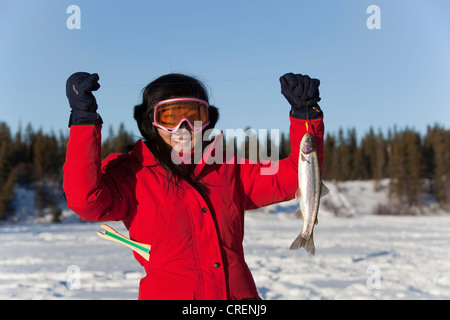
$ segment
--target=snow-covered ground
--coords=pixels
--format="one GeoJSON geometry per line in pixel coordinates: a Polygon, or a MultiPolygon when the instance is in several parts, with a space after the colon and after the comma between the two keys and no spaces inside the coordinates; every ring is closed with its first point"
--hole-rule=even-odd
{"type": "MultiPolygon", "coordinates": [[[[294,213],[297,209],[296,200],[256,210],[247,212],[244,247],[247,262],[252,272],[262,299],[450,299],[450,215],[396,217],[392,216],[372,216],[372,209],[377,203],[386,199],[386,189],[375,194],[372,182],[347,182],[337,186],[328,184],[331,192],[328,201],[350,217],[337,217],[323,205],[319,215],[319,222],[314,233],[316,256],[310,256],[303,250],[290,252],[289,247],[301,229],[302,221],[295,219],[294,213]]],[[[80,223],[70,211],[65,211],[66,218],[61,225],[21,218],[19,222],[0,225],[0,299],[137,299],[139,279],[144,276],[143,270],[133,257],[129,249],[114,243],[100,239],[95,232],[100,230],[98,223],[80,223]]],[[[26,217],[27,203],[34,196],[22,190],[17,195],[22,202],[21,217],[26,217]]],[[[119,223],[108,223],[120,232],[126,234],[125,228],[119,223]]]]}

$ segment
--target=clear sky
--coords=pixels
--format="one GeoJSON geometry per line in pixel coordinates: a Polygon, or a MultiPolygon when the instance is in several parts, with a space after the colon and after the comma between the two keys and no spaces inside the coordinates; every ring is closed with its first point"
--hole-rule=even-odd
{"type": "Polygon", "coordinates": [[[193,75],[205,82],[210,91],[210,102],[219,108],[221,117],[217,125],[219,129],[255,128],[278,129],[288,133],[290,107],[280,92],[279,77],[288,72],[307,74],[321,80],[321,106],[325,114],[326,131],[336,132],[340,128],[355,127],[360,137],[372,126],[376,129],[410,126],[424,133],[427,126],[436,123],[449,127],[450,113],[450,1],[446,0],[307,0],[226,0],[159,1],[147,0],[96,1],[80,0],[0,0],[0,121],[5,121],[13,131],[30,123],[37,129],[67,132],[69,108],[65,93],[65,81],[72,72],[83,71],[99,74],[101,87],[96,96],[107,134],[110,125],[117,129],[121,122],[138,137],[138,131],[132,115],[133,106],[141,100],[141,91],[146,84],[163,74],[177,72],[193,75]],[[369,30],[365,23],[370,15],[366,11],[369,5],[378,5],[381,11],[381,30],[369,30]],[[81,30],[69,30],[65,22],[71,15],[65,12],[70,5],[78,5],[81,11],[81,30]]]}

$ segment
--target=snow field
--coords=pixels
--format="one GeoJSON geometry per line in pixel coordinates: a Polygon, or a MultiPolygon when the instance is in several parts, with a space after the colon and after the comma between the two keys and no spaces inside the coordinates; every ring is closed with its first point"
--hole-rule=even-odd
{"type": "MultiPolygon", "coordinates": [[[[100,239],[95,233],[100,230],[98,223],[73,223],[64,225],[46,224],[0,227],[0,258],[0,299],[137,299],[139,279],[143,277],[142,269],[133,257],[129,249],[100,239]],[[80,277],[79,288],[69,289],[67,284],[74,283],[75,275],[72,265],[78,268],[80,277]]],[[[120,224],[109,223],[123,231],[127,230],[120,224]]]]}
{"type": "Polygon", "coordinates": [[[397,217],[363,216],[351,218],[341,218],[329,217],[320,219],[314,233],[316,256],[310,256],[304,250],[292,251],[286,250],[300,231],[300,226],[295,227],[290,216],[282,214],[275,218],[270,214],[249,213],[247,220],[253,227],[247,230],[245,245],[246,260],[253,273],[261,296],[265,299],[425,299],[450,299],[450,217],[397,217]]]}
{"type": "MultiPolygon", "coordinates": [[[[311,256],[304,250],[290,251],[289,246],[301,230],[302,222],[294,217],[298,205],[296,200],[252,211],[246,212],[244,248],[246,260],[251,270],[261,297],[266,300],[331,299],[450,299],[450,215],[422,216],[371,216],[373,206],[385,197],[385,191],[375,193],[370,182],[348,182],[337,187],[327,184],[333,194],[330,198],[334,207],[340,206],[344,211],[355,212],[350,218],[337,217],[323,205],[319,213],[319,224],[315,227],[314,236],[317,256],[311,256]]],[[[27,205],[24,199],[21,222],[0,225],[0,299],[137,299],[139,281],[144,275],[143,269],[135,260],[129,248],[99,238],[95,233],[101,230],[100,223],[82,223],[68,210],[64,212],[65,222],[58,224],[43,223],[27,218],[27,205]]],[[[121,223],[111,222],[112,227],[127,236],[127,231],[121,223]]],[[[32,198],[32,194],[18,192],[25,199],[32,198]]]]}

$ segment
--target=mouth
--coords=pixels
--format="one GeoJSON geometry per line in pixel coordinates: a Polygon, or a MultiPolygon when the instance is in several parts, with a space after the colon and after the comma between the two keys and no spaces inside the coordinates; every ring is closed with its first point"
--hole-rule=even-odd
{"type": "Polygon", "coordinates": [[[189,134],[180,134],[182,135],[176,134],[172,134],[171,137],[171,141],[179,144],[186,145],[184,144],[189,144],[191,141],[191,135],[189,134]]]}

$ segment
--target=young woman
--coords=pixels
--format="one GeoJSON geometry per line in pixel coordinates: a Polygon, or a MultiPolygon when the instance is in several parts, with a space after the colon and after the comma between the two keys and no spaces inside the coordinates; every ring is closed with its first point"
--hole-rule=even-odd
{"type": "Polygon", "coordinates": [[[220,136],[211,142],[204,142],[202,132],[214,127],[218,119],[218,110],[209,104],[205,87],[194,78],[179,74],[164,75],[149,84],[143,91],[143,103],[134,107],[134,116],[143,138],[137,142],[132,151],[126,154],[112,154],[101,163],[101,118],[97,113],[97,104],[92,92],[99,89],[98,74],[76,73],[67,79],[66,92],[72,110],[69,123],[70,133],[64,170],[64,185],[68,206],[83,219],[93,221],[123,221],[133,240],[152,245],[149,262],[135,253],[136,259],[145,267],[146,275],[140,282],[139,299],[259,299],[257,289],[243,255],[244,211],[292,199],[298,187],[297,173],[299,146],[302,137],[308,130],[314,134],[321,162],[323,158],[323,115],[319,105],[319,80],[289,73],[280,78],[282,93],[291,105],[290,120],[291,155],[277,163],[278,170],[272,174],[261,174],[262,164],[241,163],[235,156],[227,161],[208,161],[208,157],[217,157],[220,136]],[[174,154],[183,159],[197,148],[202,148],[203,159],[199,163],[174,161],[174,154]]]}

